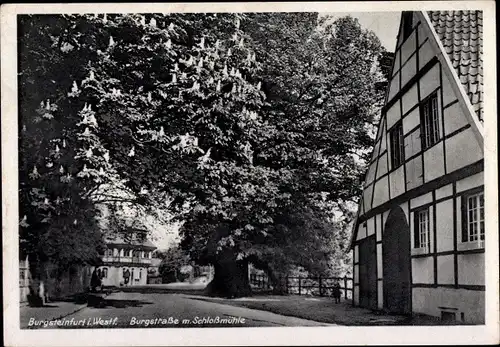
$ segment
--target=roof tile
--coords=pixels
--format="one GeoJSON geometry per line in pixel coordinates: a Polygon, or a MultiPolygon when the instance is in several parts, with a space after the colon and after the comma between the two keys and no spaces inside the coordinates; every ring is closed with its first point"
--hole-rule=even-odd
{"type": "Polygon", "coordinates": [[[483,28],[481,11],[429,11],[428,14],[435,31],[451,61],[452,65],[455,70],[464,89],[469,98],[479,120],[483,122],[483,98],[482,94],[483,88],[483,75],[482,59],[483,49],[482,34],[483,28]]]}

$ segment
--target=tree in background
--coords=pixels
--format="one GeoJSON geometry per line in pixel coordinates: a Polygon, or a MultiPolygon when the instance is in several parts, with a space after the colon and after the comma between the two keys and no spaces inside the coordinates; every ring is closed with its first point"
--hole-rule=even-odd
{"type": "Polygon", "coordinates": [[[164,251],[158,251],[156,256],[162,260],[159,267],[159,272],[162,278],[162,283],[181,282],[185,280],[189,276],[180,271],[183,266],[190,265],[190,261],[188,256],[184,251],[177,246],[179,245],[175,245],[164,251]]]}

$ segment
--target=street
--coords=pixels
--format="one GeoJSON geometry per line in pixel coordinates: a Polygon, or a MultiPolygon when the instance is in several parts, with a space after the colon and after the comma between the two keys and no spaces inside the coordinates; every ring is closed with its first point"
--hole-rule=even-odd
{"type": "Polygon", "coordinates": [[[42,319],[25,318],[21,328],[118,328],[146,328],[191,327],[265,327],[288,326],[324,326],[328,324],[292,317],[280,315],[269,312],[198,300],[183,294],[172,293],[153,293],[115,292],[105,298],[102,307],[85,307],[77,312],[61,318],[57,322],[50,326],[42,319]]]}

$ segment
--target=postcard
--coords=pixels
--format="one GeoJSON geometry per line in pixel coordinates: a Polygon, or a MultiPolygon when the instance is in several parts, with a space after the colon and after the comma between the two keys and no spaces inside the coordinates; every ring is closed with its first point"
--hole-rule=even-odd
{"type": "Polygon", "coordinates": [[[496,54],[494,1],[435,2],[361,2],[8,4],[1,7],[3,277],[4,281],[4,333],[6,346],[329,345],[376,344],[491,344],[499,341],[496,54]]]}

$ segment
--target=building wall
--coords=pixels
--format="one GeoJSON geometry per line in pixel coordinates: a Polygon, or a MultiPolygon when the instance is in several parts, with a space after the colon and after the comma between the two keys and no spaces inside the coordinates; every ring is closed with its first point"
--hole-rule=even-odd
{"type": "Polygon", "coordinates": [[[137,247],[135,249],[134,247],[109,244],[107,252],[102,259],[104,264],[104,265],[100,267],[101,273],[106,269],[107,275],[101,278],[102,285],[107,286],[126,286],[143,285],[147,284],[147,272],[148,268],[151,264],[152,254],[152,250],[143,250],[137,247]],[[123,275],[124,269],[128,269],[130,273],[129,282],[125,285],[125,280],[123,275]],[[132,271],[134,276],[132,278],[132,271]]]}
{"type": "Polygon", "coordinates": [[[123,264],[123,266],[113,265],[105,265],[100,267],[101,271],[106,268],[107,270],[107,276],[102,278],[102,286],[126,286],[143,285],[147,284],[147,266],[130,266],[127,264],[123,264]],[[129,269],[130,273],[134,272],[134,277],[132,281],[132,273],[130,277],[128,284],[125,284],[124,279],[123,273],[124,269],[129,269]],[[139,278],[139,273],[141,275],[139,278]]]}
{"type": "Polygon", "coordinates": [[[390,87],[387,96],[385,111],[381,120],[369,170],[369,180],[365,180],[362,212],[358,218],[359,223],[354,241],[355,256],[354,261],[354,305],[359,304],[357,265],[357,242],[373,233],[377,235],[378,308],[383,308],[382,238],[385,221],[396,200],[407,215],[411,236],[412,302],[413,312],[426,314],[440,317],[442,311],[456,312],[456,319],[474,323],[484,322],[484,243],[472,243],[462,242],[462,200],[466,194],[483,189],[484,183],[482,168],[483,150],[472,129],[476,124],[470,124],[465,114],[466,108],[459,102],[451,85],[449,71],[437,60],[436,49],[429,36],[430,30],[420,20],[416,20],[414,31],[404,42],[399,37],[390,87]],[[422,101],[434,91],[438,99],[439,141],[429,148],[422,149],[421,140],[420,107],[422,101]],[[426,250],[414,248],[415,212],[423,208],[428,208],[430,221],[430,247],[426,250]],[[391,167],[391,149],[389,132],[399,121],[403,126],[405,157],[404,164],[395,168],[391,167]]]}
{"type": "Polygon", "coordinates": [[[484,324],[485,318],[485,300],[484,291],[474,291],[463,289],[456,289],[441,287],[435,288],[413,288],[412,294],[413,312],[439,317],[441,317],[442,312],[451,312],[456,315],[455,319],[466,323],[477,324],[484,324]]]}
{"type": "Polygon", "coordinates": [[[460,103],[451,85],[449,71],[437,58],[436,49],[429,38],[429,29],[418,20],[413,32],[398,48],[395,57],[392,80],[389,84],[390,88],[387,95],[387,104],[381,120],[370,165],[364,181],[363,204],[364,213],[424,184],[478,162],[483,158],[482,148],[475,136],[472,127],[465,114],[466,106],[460,103]],[[437,93],[440,141],[428,148],[422,149],[421,139],[420,106],[431,93],[437,93]],[[405,156],[405,163],[398,167],[391,167],[390,129],[400,122],[402,123],[404,136],[405,156]]]}

